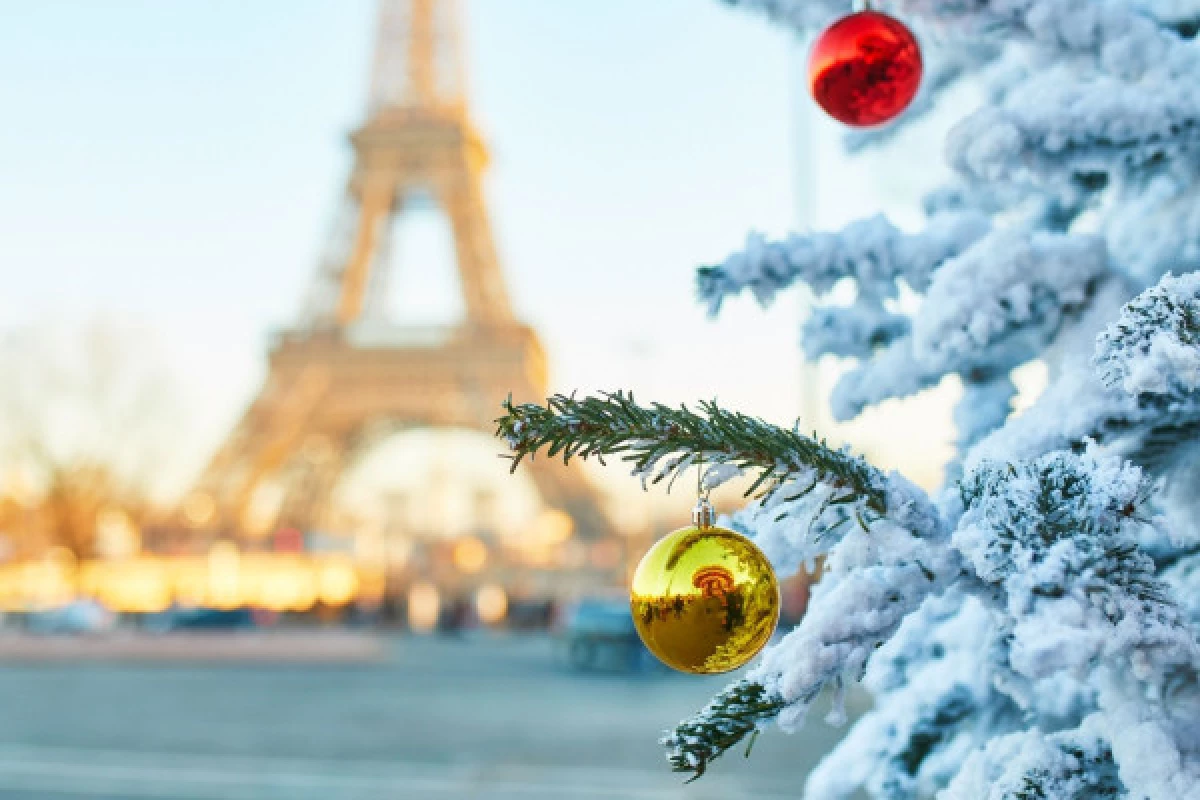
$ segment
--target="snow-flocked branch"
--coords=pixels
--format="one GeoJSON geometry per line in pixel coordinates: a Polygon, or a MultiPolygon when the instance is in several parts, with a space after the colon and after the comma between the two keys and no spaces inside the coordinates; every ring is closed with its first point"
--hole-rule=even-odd
{"type": "MultiPolygon", "coordinates": [[[[911,336],[878,337],[888,345],[842,377],[832,392],[831,406],[836,419],[852,419],[867,407],[890,398],[906,397],[938,383],[948,374],[958,374],[970,383],[989,380],[1035,357],[1057,333],[1066,319],[1084,305],[1109,270],[1103,241],[1095,237],[1041,233],[1030,235],[1008,229],[987,236],[956,257],[950,259],[934,273],[919,314],[913,319],[911,336]]],[[[819,317],[825,328],[819,341],[828,352],[834,350],[827,342],[843,342],[842,352],[863,351],[860,330],[864,328],[855,316],[848,315],[819,317]],[[852,323],[839,339],[830,323],[852,323]]]]}
{"type": "Polygon", "coordinates": [[[970,754],[956,777],[939,797],[949,800],[1007,800],[1011,798],[1053,798],[1057,800],[1095,800],[1127,796],[1119,779],[1111,748],[1101,737],[1078,730],[1047,735],[1034,729],[1001,736],[990,741],[985,749],[970,754]]]}
{"type": "Polygon", "coordinates": [[[725,298],[749,289],[761,304],[768,304],[778,292],[799,282],[808,285],[819,297],[829,292],[841,279],[853,279],[861,294],[879,298],[894,297],[898,292],[897,281],[902,279],[914,290],[924,290],[933,271],[948,259],[963,252],[987,233],[991,224],[980,213],[948,213],[933,218],[923,232],[909,235],[879,216],[853,223],[838,233],[795,234],[782,241],[768,241],[759,234],[750,234],[743,250],[728,257],[722,264],[697,270],[697,290],[699,298],[715,315],[725,298]]]}
{"type": "Polygon", "coordinates": [[[914,351],[918,360],[945,370],[994,365],[1011,368],[1035,355],[1061,324],[1064,316],[1083,305],[1094,285],[1107,272],[1107,256],[1103,240],[1096,237],[1005,230],[992,234],[943,266],[935,275],[919,314],[913,322],[914,351]]]}
{"type": "Polygon", "coordinates": [[[975,180],[1046,183],[1056,189],[1062,184],[1088,191],[1103,190],[1115,181],[1146,180],[1154,171],[1185,166],[1194,172],[1200,143],[1200,98],[1189,86],[1185,91],[1175,82],[1166,82],[1158,91],[1147,91],[1146,86],[1102,76],[1086,83],[1052,75],[1023,86],[1003,106],[985,108],[966,118],[951,131],[947,146],[951,166],[975,180]]]}
{"type": "Polygon", "coordinates": [[[1039,679],[1058,671],[1080,669],[1099,660],[1133,662],[1133,667],[1148,670],[1150,662],[1189,663],[1195,656],[1195,639],[1152,562],[1139,548],[1137,532],[1149,488],[1139,469],[1118,459],[1087,454],[1051,453],[1031,463],[983,465],[964,480],[961,489],[966,510],[954,535],[954,546],[965,556],[979,579],[1003,592],[1002,606],[1015,625],[1010,646],[1012,666],[1028,678],[1039,679]]]}
{"type": "Polygon", "coordinates": [[[964,458],[968,469],[988,460],[1013,461],[1029,459],[1053,450],[1082,448],[1087,441],[1122,444],[1122,451],[1138,464],[1158,472],[1171,461],[1172,453],[1192,440],[1200,423],[1200,285],[1200,277],[1193,273],[1178,277],[1169,275],[1122,306],[1116,319],[1098,334],[1090,369],[1071,364],[1061,372],[1030,409],[980,441],[964,458]]]}
{"type": "Polygon", "coordinates": [[[988,650],[991,627],[988,610],[975,599],[954,591],[927,600],[873,656],[862,683],[877,697],[876,708],[863,716],[837,747],[809,776],[804,796],[826,800],[846,800],[862,787],[882,797],[912,797],[932,795],[935,788],[946,784],[958,770],[966,753],[975,749],[983,738],[977,720],[983,715],[992,723],[988,730],[1003,726],[1006,719],[1020,720],[1011,702],[995,691],[979,654],[988,650]]]}
{"type": "Polygon", "coordinates": [[[802,327],[801,342],[807,358],[813,362],[825,354],[862,359],[868,358],[877,351],[909,333],[911,325],[909,317],[888,310],[880,303],[873,301],[861,301],[849,306],[819,306],[814,308],[802,327]]]}
{"type": "Polygon", "coordinates": [[[1134,397],[1151,396],[1182,400],[1200,389],[1200,272],[1178,277],[1169,275],[1125,305],[1118,320],[1098,338],[1093,362],[1104,384],[1134,397]]]}
{"type": "MultiPolygon", "coordinates": [[[[1132,64],[1144,68],[1173,45],[1157,21],[1165,16],[1184,16],[1176,9],[1163,8],[1172,0],[1143,0],[1140,6],[1118,0],[923,0],[898,0],[888,5],[888,10],[906,18],[912,18],[957,36],[991,36],[1030,43],[1041,51],[1042,57],[1091,57],[1102,63],[1117,61],[1118,65],[1132,64]]],[[[832,20],[852,12],[853,4],[847,0],[724,0],[727,4],[762,13],[776,23],[802,34],[822,28],[832,20]]]]}

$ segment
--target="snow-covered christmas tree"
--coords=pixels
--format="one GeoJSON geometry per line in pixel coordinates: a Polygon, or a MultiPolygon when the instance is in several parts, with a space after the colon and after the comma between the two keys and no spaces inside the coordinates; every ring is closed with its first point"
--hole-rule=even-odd
{"type": "MultiPolygon", "coordinates": [[[[936,496],[810,436],[703,403],[694,410],[638,405],[628,394],[552,398],[546,406],[510,404],[498,424],[516,456],[626,457],[645,479],[668,478],[702,460],[710,486],[742,473],[754,478],[757,494],[729,523],[756,540],[782,576],[818,562],[823,567],[806,616],[745,675],[663,739],[674,768],[700,776],[717,757],[772,721],[795,731],[821,693],[832,692],[836,725],[847,683],[861,680],[874,695],[876,708],[850,728],[839,747],[807,778],[806,798],[845,798],[864,788],[872,797],[952,800],[1105,798],[1200,799],[1200,521],[1200,123],[1200,3],[1195,0],[898,0],[884,8],[916,29],[927,60],[922,92],[898,126],[936,107],[947,88],[969,79],[985,89],[985,100],[951,129],[944,149],[957,181],[926,196],[924,230],[905,233],[882,218],[866,219],[837,232],[799,233],[779,242],[752,236],[744,250],[698,272],[699,297],[716,314],[725,298],[748,290],[763,304],[793,285],[806,284],[821,302],[802,331],[808,358],[831,354],[858,361],[831,394],[834,414],[845,420],[888,398],[909,396],[955,375],[964,387],[958,410],[959,454],[936,496]],[[1050,366],[1050,384],[1030,408],[1013,416],[1013,369],[1040,358],[1050,366]],[[858,289],[852,304],[835,305],[832,289],[849,281],[858,289]],[[905,291],[920,297],[913,314],[897,301],[905,291]]],[[[742,0],[803,36],[852,11],[848,0],[742,0]]],[[[873,146],[889,137],[893,127],[851,135],[852,147],[873,146]]]]}

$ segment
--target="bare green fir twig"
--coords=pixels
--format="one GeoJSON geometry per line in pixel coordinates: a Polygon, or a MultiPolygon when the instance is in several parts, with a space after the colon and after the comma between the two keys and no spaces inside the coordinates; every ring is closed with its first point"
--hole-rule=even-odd
{"type": "Polygon", "coordinates": [[[710,763],[749,735],[757,731],[759,725],[777,716],[786,704],[782,697],[771,693],[760,683],[749,680],[740,680],[713,698],[701,712],[682,722],[660,741],[668,751],[668,758],[674,771],[691,773],[690,782],[702,776],[710,763]]]}
{"type": "Polygon", "coordinates": [[[542,450],[550,458],[595,457],[603,464],[605,456],[618,456],[633,464],[634,473],[653,483],[675,476],[699,460],[708,466],[726,464],[757,475],[745,495],[761,491],[768,496],[785,483],[800,478],[831,485],[863,498],[866,507],[880,514],[886,513],[886,477],[862,459],[794,429],[781,428],[754,417],[724,409],[711,401],[701,401],[698,413],[684,406],[674,408],[655,403],[645,407],[637,404],[632,394],[620,391],[581,398],[559,394],[549,398],[546,405],[504,403],[505,415],[497,419],[497,435],[506,439],[512,451],[513,467],[542,450]]]}

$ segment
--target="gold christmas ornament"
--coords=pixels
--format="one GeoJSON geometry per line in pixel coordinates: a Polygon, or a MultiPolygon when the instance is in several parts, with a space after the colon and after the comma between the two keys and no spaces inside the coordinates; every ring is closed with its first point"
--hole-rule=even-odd
{"type": "Polygon", "coordinates": [[[760,549],[743,535],[714,525],[715,514],[709,500],[701,498],[693,512],[693,526],[673,531],[655,544],[642,558],[634,574],[631,589],[631,611],[640,637],[654,655],[673,669],[695,674],[725,673],[746,664],[767,644],[777,625],[780,611],[780,594],[774,570],[760,549]]]}

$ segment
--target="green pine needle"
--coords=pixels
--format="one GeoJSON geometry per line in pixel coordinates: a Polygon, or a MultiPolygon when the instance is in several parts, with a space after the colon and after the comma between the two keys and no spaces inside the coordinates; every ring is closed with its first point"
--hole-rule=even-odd
{"type": "Polygon", "coordinates": [[[707,465],[728,464],[756,475],[745,495],[760,492],[767,497],[791,478],[815,474],[826,484],[847,490],[847,498],[862,498],[867,508],[881,515],[886,512],[885,478],[882,473],[857,456],[829,447],[824,441],[767,423],[761,419],[723,409],[711,401],[701,401],[699,414],[683,406],[674,409],[657,403],[640,407],[631,393],[618,391],[580,399],[559,394],[549,398],[546,405],[512,403],[511,396],[504,404],[505,415],[497,419],[497,435],[506,439],[512,451],[513,470],[526,457],[542,451],[551,458],[596,458],[603,464],[605,456],[617,455],[633,464],[635,473],[647,475],[655,484],[701,459],[707,465]]]}

